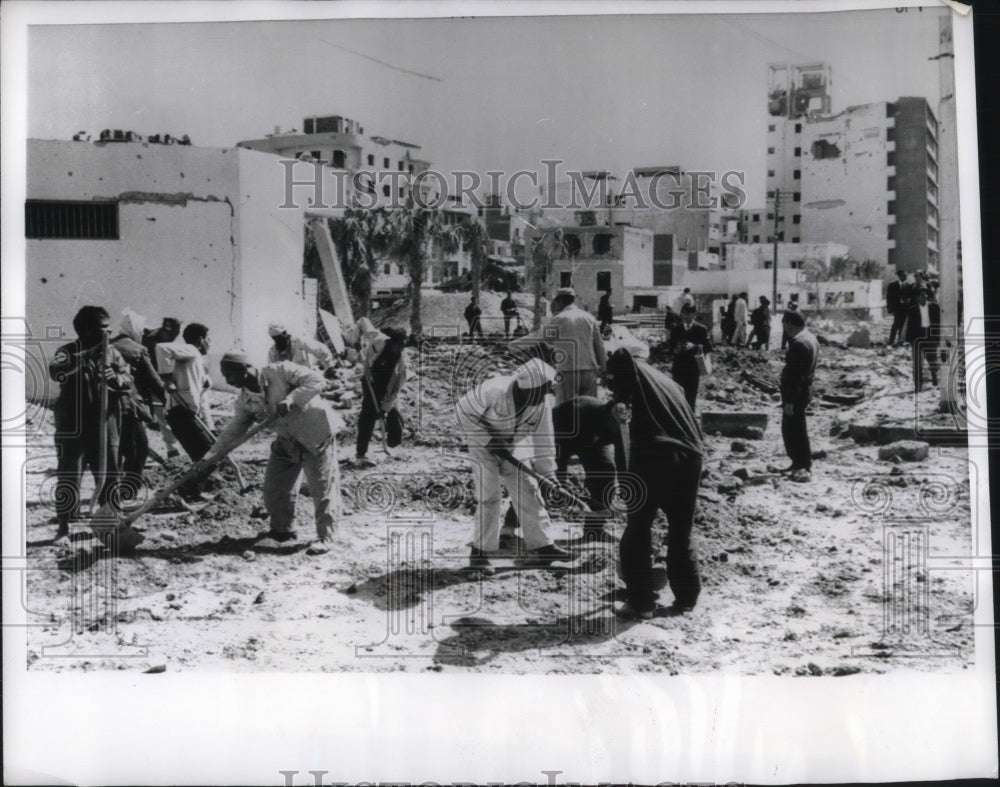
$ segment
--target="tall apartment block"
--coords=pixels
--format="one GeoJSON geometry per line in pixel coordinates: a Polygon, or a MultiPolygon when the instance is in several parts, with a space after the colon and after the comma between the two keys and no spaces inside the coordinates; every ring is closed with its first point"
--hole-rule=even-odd
{"type": "Polygon", "coordinates": [[[830,67],[820,63],[800,65],[771,65],[768,72],[767,206],[746,211],[746,241],[764,243],[772,239],[777,224],[778,241],[796,243],[832,242],[847,245],[855,260],[874,259],[890,268],[938,270],[937,153],[937,121],[926,100],[914,97],[849,107],[838,114],[831,114],[830,67]],[[780,191],[779,208],[775,211],[774,190],[780,191]]]}

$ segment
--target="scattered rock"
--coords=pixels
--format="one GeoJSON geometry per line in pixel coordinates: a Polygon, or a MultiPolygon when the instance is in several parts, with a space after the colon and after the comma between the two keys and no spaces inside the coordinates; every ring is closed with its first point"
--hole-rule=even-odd
{"type": "Polygon", "coordinates": [[[790,617],[802,617],[806,614],[806,610],[800,606],[796,605],[793,605],[788,607],[786,611],[786,615],[790,617]]]}
{"type": "Polygon", "coordinates": [[[742,467],[737,469],[732,473],[735,477],[745,481],[750,477],[750,474],[746,467],[742,467]]]}
{"type": "Polygon", "coordinates": [[[728,553],[724,552],[718,555],[718,561],[721,562],[728,562],[729,558],[728,557],[728,553]]]}
{"type": "Polygon", "coordinates": [[[807,664],[807,668],[809,675],[814,676],[820,676],[823,674],[823,670],[819,666],[811,662],[807,664]]]}
{"type": "Polygon", "coordinates": [[[747,444],[742,440],[734,440],[731,446],[731,451],[735,453],[745,453],[747,450],[747,444]]]}
{"type": "Polygon", "coordinates": [[[256,554],[251,550],[247,550],[242,553],[242,558],[248,561],[252,561],[256,559],[256,554]]]}
{"type": "Polygon", "coordinates": [[[827,674],[834,676],[845,676],[855,674],[861,672],[860,668],[852,665],[839,665],[839,666],[829,669],[827,674]]]}
{"type": "Polygon", "coordinates": [[[160,538],[167,541],[177,541],[177,534],[173,531],[168,530],[164,530],[159,533],[160,538]]]}
{"type": "Polygon", "coordinates": [[[827,458],[829,453],[824,449],[819,449],[812,452],[810,457],[814,460],[822,460],[827,458]]]}
{"type": "Polygon", "coordinates": [[[345,591],[345,593],[350,595],[357,594],[358,589],[356,584],[351,584],[345,591]]]}
{"type": "Polygon", "coordinates": [[[166,664],[159,664],[155,665],[144,671],[144,674],[156,674],[165,673],[167,669],[166,664]]]}
{"type": "Polygon", "coordinates": [[[871,338],[869,332],[866,327],[861,327],[856,331],[849,335],[846,341],[846,346],[853,348],[869,348],[871,345],[871,338]]]}
{"type": "Polygon", "coordinates": [[[824,503],[820,502],[821,503],[817,503],[815,508],[816,512],[827,512],[830,510],[828,505],[824,503]]]}
{"type": "Polygon", "coordinates": [[[743,486],[743,481],[735,477],[719,483],[716,488],[720,494],[728,494],[735,493],[741,490],[743,486]]]}
{"type": "Polygon", "coordinates": [[[854,636],[854,634],[848,630],[844,629],[840,629],[833,633],[833,638],[836,639],[849,638],[854,636]]]}
{"type": "Polygon", "coordinates": [[[879,449],[878,455],[880,460],[890,460],[896,457],[903,461],[921,461],[927,458],[929,453],[929,444],[925,442],[912,440],[901,440],[884,446],[879,449]]]}
{"type": "Polygon", "coordinates": [[[265,592],[261,590],[254,600],[253,604],[255,605],[264,603],[265,599],[265,592]]]}

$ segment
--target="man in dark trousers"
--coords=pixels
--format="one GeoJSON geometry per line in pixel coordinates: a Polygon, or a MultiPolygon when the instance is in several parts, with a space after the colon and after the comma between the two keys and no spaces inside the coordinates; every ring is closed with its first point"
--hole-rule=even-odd
{"type": "Polygon", "coordinates": [[[700,382],[700,372],[697,357],[711,352],[712,348],[707,327],[699,322],[695,321],[696,307],[691,304],[686,304],[682,307],[681,320],[671,332],[667,348],[673,355],[672,377],[683,389],[688,404],[694,411],[700,382]]]}
{"type": "Polygon", "coordinates": [[[149,454],[149,446],[146,425],[153,423],[152,408],[154,404],[162,407],[166,399],[165,386],[154,367],[148,351],[141,343],[144,317],[126,308],[120,323],[121,333],[111,340],[111,344],[122,356],[128,365],[133,379],[133,387],[121,400],[120,466],[123,497],[130,499],[135,497],[142,485],[145,464],[149,454]]]}
{"type": "MultiPolygon", "coordinates": [[[[782,324],[782,340],[780,349],[783,351],[787,349],[789,338],[787,333],[784,328],[784,321],[782,324]]],[[[789,312],[797,312],[799,307],[797,299],[791,299],[786,310],[789,312]]]]}
{"type": "MultiPolygon", "coordinates": [[[[621,420],[615,416],[615,403],[591,396],[578,396],[553,408],[552,415],[556,454],[556,479],[565,483],[569,461],[574,456],[578,457],[585,473],[586,501],[591,511],[583,516],[583,537],[605,537],[604,525],[615,516],[609,507],[616,485],[617,473],[627,471],[627,442],[621,420]]],[[[500,549],[512,549],[516,544],[517,518],[513,504],[507,509],[500,534],[500,549]]]]}
{"type": "Polygon", "coordinates": [[[376,423],[381,417],[385,419],[386,445],[391,448],[401,445],[403,426],[402,419],[396,407],[396,402],[407,374],[404,352],[407,335],[403,329],[385,328],[370,339],[362,363],[362,400],[357,429],[356,466],[366,468],[374,465],[367,457],[367,450],[376,423]]]}
{"type": "Polygon", "coordinates": [[[939,361],[939,331],[941,316],[940,307],[937,303],[929,301],[927,289],[922,288],[916,291],[915,302],[909,307],[905,330],[905,340],[912,344],[913,374],[915,392],[919,393],[923,386],[923,363],[926,358],[930,370],[932,385],[937,385],[937,376],[939,361]]]}
{"type": "Polygon", "coordinates": [[[626,603],[615,613],[622,617],[635,620],[648,620],[656,615],[657,591],[653,569],[653,522],[658,510],[662,510],[667,518],[666,547],[667,579],[674,596],[673,610],[677,613],[693,610],[700,593],[701,585],[697,556],[691,541],[704,449],[700,428],[680,386],[643,361],[632,357],[626,349],[619,349],[608,359],[606,381],[617,403],[625,410],[629,436],[628,465],[640,486],[637,499],[628,512],[626,528],[620,543],[621,575],[626,585],[626,603]]]}
{"type": "Polygon", "coordinates": [[[102,505],[110,500],[117,499],[119,443],[121,409],[120,400],[131,389],[132,381],[126,361],[115,348],[109,345],[106,358],[102,356],[102,340],[110,331],[110,317],[103,307],[83,306],[72,320],[78,339],[58,348],[49,366],[50,377],[60,384],[60,393],[54,406],[55,444],[58,454],[55,500],[58,527],[55,539],[68,538],[70,518],[79,515],[79,488],[85,462],[97,479],[104,471],[104,480],[97,494],[97,502],[102,505]],[[100,417],[102,379],[108,387],[107,419],[102,425],[100,417]],[[106,435],[106,452],[104,469],[99,462],[102,429],[106,435]]]}
{"type": "Polygon", "coordinates": [[[887,310],[893,319],[888,342],[889,346],[895,346],[896,342],[903,337],[903,330],[909,307],[904,293],[907,274],[901,269],[896,271],[897,279],[889,283],[886,292],[886,302],[887,310]]]}
{"type": "Polygon", "coordinates": [[[482,311],[478,303],[478,298],[474,295],[471,299],[464,312],[464,316],[468,326],[470,340],[477,334],[481,339],[483,336],[480,321],[482,311]]]}
{"type": "Polygon", "coordinates": [[[510,323],[518,317],[518,308],[516,303],[512,296],[512,292],[508,290],[500,306],[504,321],[504,332],[506,340],[510,338],[510,323]]]}
{"type": "Polygon", "coordinates": [[[759,306],[750,313],[750,320],[752,327],[752,331],[747,344],[753,349],[768,349],[769,345],[771,323],[770,302],[766,296],[760,295],[759,300],[759,306]]]}
{"type": "Polygon", "coordinates": [[[598,309],[598,319],[602,333],[613,324],[613,307],[610,300],[613,291],[609,288],[599,300],[598,309]]]}
{"type": "Polygon", "coordinates": [[[782,434],[786,452],[791,462],[790,466],[777,472],[788,473],[793,481],[804,482],[811,480],[811,451],[807,428],[806,412],[811,396],[811,390],[817,362],[819,346],[816,337],[806,329],[804,317],[797,311],[786,311],[783,317],[783,325],[789,344],[781,376],[780,387],[783,411],[782,424],[782,434]]]}

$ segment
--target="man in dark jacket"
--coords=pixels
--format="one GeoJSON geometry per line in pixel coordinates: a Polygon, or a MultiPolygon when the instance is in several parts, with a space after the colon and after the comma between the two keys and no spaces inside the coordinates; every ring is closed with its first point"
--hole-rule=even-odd
{"type": "Polygon", "coordinates": [[[613,307],[610,300],[613,291],[609,288],[599,300],[597,317],[600,324],[600,328],[603,333],[613,322],[613,307]]]}
{"type": "Polygon", "coordinates": [[[517,319],[518,315],[518,309],[516,301],[512,298],[512,293],[508,290],[505,297],[501,303],[500,306],[504,321],[504,331],[506,340],[510,338],[510,325],[513,320],[517,319]]]}
{"type": "Polygon", "coordinates": [[[58,526],[56,540],[69,536],[69,519],[79,514],[79,489],[85,463],[98,480],[103,473],[103,482],[97,490],[97,502],[102,505],[117,497],[121,398],[131,389],[132,381],[126,362],[114,347],[109,346],[106,357],[101,356],[103,337],[110,332],[110,317],[103,307],[83,306],[72,321],[78,338],[58,349],[49,365],[50,378],[60,383],[60,393],[54,406],[55,426],[55,443],[58,455],[55,501],[58,526]],[[102,425],[100,417],[102,379],[108,387],[107,419],[102,425]],[[105,467],[99,461],[102,429],[106,436],[105,467]]]}
{"type": "Polygon", "coordinates": [[[607,362],[607,383],[617,401],[630,415],[628,466],[638,482],[637,500],[628,513],[626,529],[620,543],[621,574],[626,586],[626,604],[615,612],[625,618],[647,620],[654,617],[657,606],[657,588],[654,582],[652,532],[653,521],[658,510],[663,510],[667,519],[667,579],[674,596],[674,611],[683,612],[693,609],[700,594],[701,584],[697,558],[691,539],[702,467],[703,443],[700,428],[680,386],[646,363],[631,356],[626,349],[618,349],[607,362]]]}
{"type": "Polygon", "coordinates": [[[786,452],[791,462],[791,466],[778,472],[791,474],[792,481],[803,482],[811,481],[811,449],[807,429],[806,412],[811,396],[811,386],[814,379],[819,347],[816,337],[806,329],[804,317],[797,311],[786,311],[783,317],[783,327],[788,340],[788,348],[781,376],[780,387],[783,413],[782,422],[782,434],[786,452]]]}
{"type": "Polygon", "coordinates": [[[752,327],[752,331],[747,344],[753,349],[762,349],[767,350],[769,345],[771,323],[770,302],[766,296],[760,295],[759,300],[759,306],[750,313],[750,320],[752,327]]]}
{"type": "Polygon", "coordinates": [[[923,362],[926,358],[930,370],[932,385],[937,385],[937,374],[939,362],[939,349],[940,305],[929,301],[927,290],[922,288],[916,292],[916,300],[909,308],[906,320],[905,337],[907,342],[912,343],[913,375],[915,392],[919,393],[923,386],[923,362]]]}
{"type": "Polygon", "coordinates": [[[477,334],[481,339],[483,336],[480,320],[482,310],[478,304],[478,300],[474,295],[471,299],[464,312],[464,316],[468,326],[470,340],[477,334]]]}
{"type": "Polygon", "coordinates": [[[120,326],[122,333],[110,340],[112,345],[122,356],[128,365],[135,385],[121,400],[120,466],[123,497],[133,498],[142,484],[144,468],[149,452],[149,446],[146,425],[153,422],[152,409],[154,405],[163,406],[166,398],[165,386],[155,369],[147,349],[140,343],[144,318],[128,309],[123,314],[120,326]]]}
{"type": "Polygon", "coordinates": [[[696,308],[691,304],[686,304],[682,307],[681,322],[673,327],[669,338],[667,348],[673,355],[672,378],[683,388],[687,402],[693,410],[695,409],[700,380],[700,370],[698,364],[698,354],[703,356],[713,351],[706,326],[695,320],[696,308]]]}
{"type": "Polygon", "coordinates": [[[889,346],[894,346],[898,340],[902,338],[904,325],[910,305],[907,301],[904,292],[907,275],[904,270],[896,270],[897,279],[889,283],[886,293],[886,302],[887,310],[893,319],[888,342],[889,346]]]}

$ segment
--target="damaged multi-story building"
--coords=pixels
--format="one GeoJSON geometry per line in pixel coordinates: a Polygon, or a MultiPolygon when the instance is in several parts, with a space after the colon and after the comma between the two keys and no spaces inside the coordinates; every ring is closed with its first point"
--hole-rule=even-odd
{"type": "Polygon", "coordinates": [[[938,210],[937,121],[925,98],[910,97],[849,107],[835,115],[831,110],[831,71],[826,64],[770,65],[768,79],[767,183],[768,205],[745,211],[746,240],[751,243],[783,242],[796,243],[832,242],[847,245],[850,255],[859,261],[871,259],[891,268],[937,271],[938,265],[938,210]]]}

